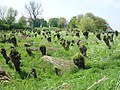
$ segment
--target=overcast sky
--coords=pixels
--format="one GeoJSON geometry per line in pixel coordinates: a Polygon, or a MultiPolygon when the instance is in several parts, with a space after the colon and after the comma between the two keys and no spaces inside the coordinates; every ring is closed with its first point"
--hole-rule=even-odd
{"type": "MultiPolygon", "coordinates": [[[[120,0],[36,0],[34,1],[40,2],[42,3],[42,7],[44,11],[43,12],[42,17],[46,19],[47,21],[49,18],[56,17],[65,17],[68,21],[74,16],[76,16],[80,14],[84,14],[88,12],[92,12],[95,15],[103,18],[106,19],[106,20],[110,25],[113,29],[118,30],[120,31],[120,0]]],[[[13,7],[13,8],[18,10],[19,14],[18,18],[19,17],[22,15],[25,15],[25,11],[24,7],[25,3],[27,3],[32,0],[0,0],[0,6],[2,6],[13,7]]]]}

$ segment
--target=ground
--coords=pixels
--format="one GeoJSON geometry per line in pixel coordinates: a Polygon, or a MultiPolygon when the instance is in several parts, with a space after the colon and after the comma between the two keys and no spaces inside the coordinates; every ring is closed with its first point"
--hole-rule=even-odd
{"type": "MultiPolygon", "coordinates": [[[[89,89],[90,86],[95,85],[89,90],[119,90],[120,88],[120,40],[120,36],[116,37],[114,37],[114,43],[115,44],[111,43],[112,48],[108,49],[104,42],[102,41],[97,40],[97,39],[93,33],[90,33],[90,36],[88,40],[86,40],[82,33],[80,37],[82,41],[83,40],[82,44],[86,45],[87,49],[88,49],[87,53],[87,57],[85,57],[85,62],[86,68],[85,70],[81,69],[80,70],[75,68],[69,69],[71,70],[67,70],[61,75],[56,75],[54,69],[54,65],[48,62],[43,62],[42,57],[41,51],[37,51],[33,52],[33,56],[30,57],[25,50],[27,48],[23,45],[26,43],[33,45],[30,47],[35,48],[39,48],[40,45],[46,45],[46,47],[58,48],[60,50],[56,51],[48,50],[46,55],[51,56],[57,58],[61,58],[66,61],[71,60],[72,60],[76,53],[79,53],[79,49],[77,45],[71,46],[69,51],[65,51],[63,47],[58,43],[60,42],[56,39],[52,38],[52,42],[49,42],[39,34],[37,37],[34,37],[34,33],[32,32],[26,31],[26,33],[31,33],[29,34],[33,37],[28,37],[24,36],[20,33],[17,33],[16,36],[18,43],[18,47],[16,47],[16,48],[21,55],[21,70],[20,72],[16,72],[12,63],[11,61],[9,64],[10,65],[6,65],[5,61],[2,55],[0,53],[0,66],[6,71],[8,75],[11,80],[10,82],[1,82],[0,86],[0,90],[64,90],[62,89],[69,90],[85,90],[89,89]],[[35,78],[30,74],[30,71],[33,66],[36,69],[38,78],[33,79],[35,78]],[[99,81],[100,80],[104,78],[104,77],[108,79],[99,82],[99,81]],[[94,85],[95,81],[100,83],[98,83],[94,85]]],[[[70,32],[69,36],[65,36],[65,30],[60,33],[63,35],[62,37],[68,40],[72,40],[73,39],[77,41],[79,38],[75,36],[73,37],[70,32]]],[[[10,52],[10,46],[13,44],[6,42],[8,43],[0,43],[0,47],[1,49],[3,45],[7,51],[8,56],[10,52]]],[[[5,33],[8,37],[12,31],[8,31],[8,32],[0,32],[0,35],[4,35],[2,34],[5,33]]],[[[51,32],[54,33],[54,31],[51,32]]]]}

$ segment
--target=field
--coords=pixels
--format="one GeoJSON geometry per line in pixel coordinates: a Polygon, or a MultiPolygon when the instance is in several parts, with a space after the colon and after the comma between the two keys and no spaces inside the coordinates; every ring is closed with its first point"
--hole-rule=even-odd
{"type": "MultiPolygon", "coordinates": [[[[33,31],[27,31],[22,31],[28,35],[30,35],[30,37],[27,36],[20,33],[21,32],[16,32],[15,35],[17,39],[18,46],[16,47],[17,51],[21,54],[21,63],[20,68],[21,66],[21,71],[17,72],[15,71],[13,63],[11,61],[8,65],[4,62],[6,61],[0,53],[0,67],[7,72],[9,79],[10,77],[10,82],[8,82],[0,81],[1,82],[0,86],[0,90],[120,90],[120,34],[118,37],[114,35],[114,43],[110,43],[111,45],[111,49],[108,49],[103,40],[99,41],[93,33],[89,33],[89,37],[90,38],[86,39],[85,38],[81,32],[80,33],[80,38],[71,35],[73,34],[68,32],[68,36],[66,36],[66,31],[60,31],[60,35],[66,40],[73,40],[78,41],[79,39],[83,41],[81,44],[84,44],[87,48],[87,57],[83,57],[85,58],[85,64],[86,68],[84,69],[79,69],[75,67],[73,67],[70,69],[66,70],[59,75],[56,75],[55,70],[54,71],[55,66],[52,64],[48,62],[44,62],[42,59],[42,53],[39,51],[35,51],[33,52],[33,56],[29,56],[24,45],[25,44],[31,44],[30,48],[39,48],[41,44],[42,45],[45,45],[47,47],[57,48],[58,50],[56,51],[48,50],[47,53],[48,56],[54,57],[62,59],[66,61],[68,60],[72,60],[75,55],[80,53],[80,51],[77,45],[75,44],[71,46],[67,52],[60,44],[60,40],[57,39],[57,37],[53,38],[55,31],[56,30],[51,30],[52,40],[51,42],[48,42],[46,38],[42,36],[43,30],[40,35],[33,31]],[[30,73],[31,68],[35,67],[37,74],[37,78],[34,78],[30,73]],[[37,34],[37,37],[35,37],[35,34],[37,34]]],[[[4,43],[0,43],[0,48],[4,47],[6,50],[8,55],[9,55],[11,48],[9,47],[13,45],[12,44],[8,42],[4,43]]],[[[12,32],[13,31],[0,31],[0,36],[2,36],[6,33],[7,39],[12,32]]],[[[101,37],[103,38],[103,33],[101,37]]],[[[2,38],[0,38],[1,42],[2,38]]]]}

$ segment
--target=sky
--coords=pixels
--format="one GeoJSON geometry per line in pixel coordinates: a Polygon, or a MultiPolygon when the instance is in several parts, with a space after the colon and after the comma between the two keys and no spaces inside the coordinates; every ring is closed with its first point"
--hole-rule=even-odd
{"type": "MultiPolygon", "coordinates": [[[[87,12],[91,12],[96,16],[98,16],[104,18],[114,30],[116,30],[120,31],[120,24],[119,26],[120,20],[120,0],[35,0],[33,1],[40,2],[42,3],[43,13],[41,17],[42,17],[46,20],[49,20],[49,18],[57,17],[60,18],[58,17],[63,17],[67,19],[68,21],[74,16],[76,16],[80,14],[86,14],[87,12]]],[[[28,16],[25,12],[26,12],[24,7],[25,5],[25,3],[30,3],[28,2],[32,0],[0,0],[0,6],[5,6],[9,8],[9,7],[13,7],[13,8],[18,10],[18,14],[20,14],[16,17],[18,18],[23,15],[28,16]]]]}

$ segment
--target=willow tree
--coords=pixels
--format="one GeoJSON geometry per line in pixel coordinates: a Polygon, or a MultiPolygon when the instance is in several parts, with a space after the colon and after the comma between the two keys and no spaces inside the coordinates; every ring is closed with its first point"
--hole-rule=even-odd
{"type": "Polygon", "coordinates": [[[86,30],[92,32],[96,30],[97,28],[95,23],[94,20],[89,17],[85,16],[81,19],[81,20],[79,24],[80,24],[79,27],[79,29],[83,31],[86,30]]]}
{"type": "Polygon", "coordinates": [[[25,8],[28,14],[29,14],[29,18],[31,19],[33,24],[33,28],[35,28],[35,24],[37,19],[38,18],[42,15],[43,9],[42,8],[42,4],[39,2],[31,1],[27,4],[25,4],[25,8]]]}

